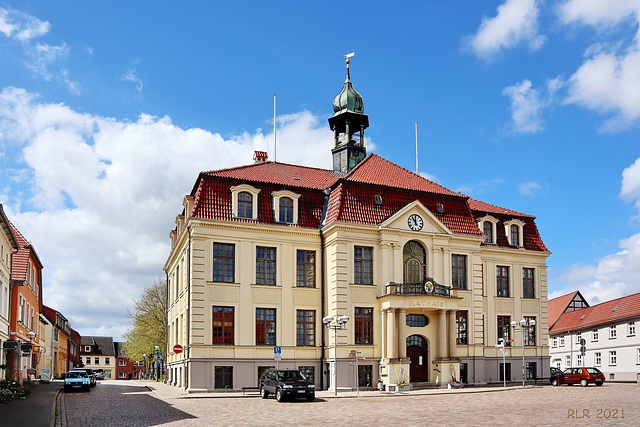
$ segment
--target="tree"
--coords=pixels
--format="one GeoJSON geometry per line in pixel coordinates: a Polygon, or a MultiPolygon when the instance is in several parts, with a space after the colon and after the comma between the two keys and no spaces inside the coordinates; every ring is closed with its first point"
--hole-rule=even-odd
{"type": "Polygon", "coordinates": [[[167,289],[165,278],[159,278],[149,287],[145,288],[140,299],[134,302],[132,310],[127,309],[127,316],[130,322],[129,328],[124,335],[125,342],[124,349],[128,358],[135,361],[143,359],[143,354],[147,354],[147,362],[154,352],[155,346],[159,346],[160,350],[164,354],[166,347],[166,337],[167,325],[166,321],[167,303],[166,293],[167,289]]]}

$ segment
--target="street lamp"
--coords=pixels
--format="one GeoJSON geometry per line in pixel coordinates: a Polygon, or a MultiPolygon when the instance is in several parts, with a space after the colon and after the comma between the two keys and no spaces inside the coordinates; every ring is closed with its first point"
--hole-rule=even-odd
{"type": "Polygon", "coordinates": [[[161,362],[162,354],[159,349],[159,346],[155,345],[155,354],[154,352],[155,359],[155,366],[154,368],[156,381],[158,381],[160,377],[161,362]]]}
{"type": "Polygon", "coordinates": [[[144,372],[144,379],[147,379],[147,369],[146,354],[143,353],[144,372]]]}
{"type": "Polygon", "coordinates": [[[524,350],[525,336],[525,327],[527,330],[531,327],[535,327],[536,323],[534,319],[530,318],[526,318],[519,321],[520,322],[513,321],[510,323],[515,332],[518,327],[522,334],[522,377],[523,387],[525,387],[525,354],[524,350]]]}
{"type": "Polygon", "coordinates": [[[30,372],[29,374],[29,369],[33,369],[32,362],[33,364],[33,356],[32,358],[33,352],[33,348],[32,341],[36,335],[33,331],[30,331],[26,334],[29,339],[29,347],[30,345],[29,354],[29,358],[27,372],[27,378],[29,378],[30,372]]]}
{"type": "Polygon", "coordinates": [[[323,325],[324,323],[328,331],[329,330],[334,329],[334,370],[333,374],[334,378],[333,385],[334,383],[334,395],[338,396],[337,395],[337,330],[346,329],[346,324],[349,320],[349,317],[347,315],[339,316],[327,316],[322,319],[323,325]]]}

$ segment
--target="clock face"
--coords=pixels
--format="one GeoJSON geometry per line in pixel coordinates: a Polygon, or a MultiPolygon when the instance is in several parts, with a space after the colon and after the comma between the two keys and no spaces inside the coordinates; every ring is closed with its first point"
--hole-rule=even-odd
{"type": "Polygon", "coordinates": [[[408,225],[411,230],[415,231],[419,231],[422,229],[423,225],[423,220],[420,216],[416,214],[413,214],[409,216],[408,221],[408,225]]]}

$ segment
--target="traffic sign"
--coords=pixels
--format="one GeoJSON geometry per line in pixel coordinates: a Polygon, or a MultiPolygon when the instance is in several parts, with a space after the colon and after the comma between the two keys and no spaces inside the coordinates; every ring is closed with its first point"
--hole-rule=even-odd
{"type": "Polygon", "coordinates": [[[183,351],[183,347],[179,344],[175,344],[173,348],[174,353],[178,354],[182,352],[183,351]]]}
{"type": "Polygon", "coordinates": [[[274,346],[274,354],[281,354],[281,347],[279,346],[274,346]]]}

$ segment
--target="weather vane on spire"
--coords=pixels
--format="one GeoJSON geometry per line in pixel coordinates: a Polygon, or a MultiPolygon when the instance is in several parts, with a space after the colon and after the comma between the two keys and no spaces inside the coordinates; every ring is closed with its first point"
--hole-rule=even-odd
{"type": "Polygon", "coordinates": [[[353,57],[355,54],[355,52],[352,52],[345,55],[342,55],[342,57],[346,59],[347,69],[349,69],[350,60],[349,58],[353,57]]]}

